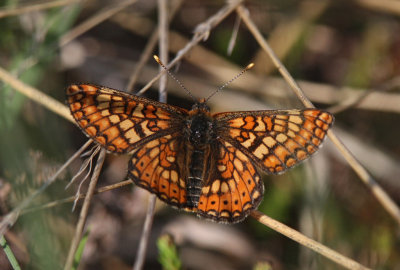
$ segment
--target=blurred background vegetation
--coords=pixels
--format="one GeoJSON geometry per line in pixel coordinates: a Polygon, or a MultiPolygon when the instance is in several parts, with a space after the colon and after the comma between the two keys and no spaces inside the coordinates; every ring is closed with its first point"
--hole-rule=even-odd
{"type": "MultiPolygon", "coordinates": [[[[396,0],[373,1],[369,0],[337,1],[250,0],[243,3],[256,25],[314,104],[336,113],[335,132],[395,201],[400,203],[400,98],[399,85],[400,63],[400,4],[396,0]]],[[[150,56],[133,85],[130,80],[151,37],[157,30],[157,1],[123,1],[101,0],[75,1],[33,1],[1,0],[0,5],[0,66],[22,81],[63,103],[65,99],[65,88],[71,83],[88,82],[123,90],[138,90],[157,74],[159,67],[150,56]],[[94,18],[121,7],[119,11],[80,33],[77,27],[94,18]],[[43,4],[56,4],[44,9],[43,4]]],[[[313,158],[292,170],[279,176],[264,175],[266,191],[259,210],[364,265],[376,269],[400,269],[399,224],[386,212],[328,139],[321,150],[313,158]]],[[[160,269],[168,266],[168,257],[176,268],[197,269],[338,269],[337,265],[249,218],[238,225],[224,225],[207,222],[158,202],[144,269],[160,269]],[[157,239],[164,234],[171,235],[167,243],[157,245],[157,239]],[[168,244],[176,245],[171,256],[162,252],[168,244]]],[[[231,55],[226,52],[238,17],[234,11],[210,32],[209,38],[190,51],[173,71],[195,97],[203,98],[230,79],[251,61],[257,65],[209,101],[212,111],[303,108],[246,27],[240,23],[231,55]]],[[[0,83],[0,210],[4,216],[44,183],[87,139],[74,125],[11,88],[2,79],[0,83]]],[[[78,269],[132,269],[147,207],[148,193],[132,185],[94,196],[86,226],[90,230],[78,269]]],[[[72,203],[59,204],[54,207],[23,214],[5,236],[22,269],[63,269],[79,211],[71,212],[72,203]]],[[[169,49],[171,58],[190,41],[196,27],[225,6],[225,1],[189,1],[181,2],[170,24],[169,49]]],[[[66,184],[79,169],[82,160],[78,160],[30,206],[35,207],[74,195],[77,185],[65,190],[66,184]]],[[[103,186],[125,180],[128,156],[108,155],[98,185],[103,186]]],[[[173,80],[168,83],[168,103],[190,109],[192,100],[173,80]]],[[[12,269],[1,250],[0,269],[12,269]]],[[[157,99],[157,84],[144,95],[157,99]]],[[[158,53],[156,45],[149,55],[158,53]]]]}

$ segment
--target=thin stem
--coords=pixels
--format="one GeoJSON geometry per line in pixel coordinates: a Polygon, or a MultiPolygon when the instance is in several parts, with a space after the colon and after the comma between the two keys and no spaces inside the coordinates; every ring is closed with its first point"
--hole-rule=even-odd
{"type": "MultiPolygon", "coordinates": [[[[80,200],[86,198],[87,194],[88,193],[83,193],[78,195],[80,196],[77,199],[76,195],[67,197],[67,198],[62,199],[54,201],[35,207],[33,207],[22,210],[20,214],[21,216],[25,214],[54,207],[64,203],[74,202],[76,199],[80,200]]],[[[115,184],[111,184],[97,189],[95,190],[94,194],[97,194],[116,189],[118,189],[125,186],[133,184],[132,180],[126,180],[115,184]]]]}
{"type": "Polygon", "coordinates": [[[308,237],[278,221],[273,219],[258,211],[256,210],[251,212],[251,216],[261,223],[278,232],[293,240],[306,247],[313,250],[318,253],[342,266],[348,269],[356,269],[365,270],[370,269],[355,261],[350,259],[331,249],[308,237]]]}
{"type": "MultiPolygon", "coordinates": [[[[208,20],[201,24],[196,28],[199,29],[193,37],[191,41],[186,44],[185,47],[180,50],[179,51],[176,56],[166,67],[169,69],[182,59],[186,53],[187,53],[195,46],[201,41],[207,38],[210,30],[216,26],[224,19],[236,9],[244,0],[234,0],[229,2],[229,3],[218,11],[215,15],[211,16],[208,20]]],[[[142,94],[148,90],[148,89],[167,71],[163,70],[156,76],[145,85],[138,93],[138,95],[142,94]]]]}
{"type": "Polygon", "coordinates": [[[17,78],[13,75],[4,69],[0,67],[0,80],[4,82],[5,84],[9,84],[12,88],[34,101],[53,112],[74,123],[75,123],[74,119],[73,119],[69,110],[64,104],[58,101],[43,93],[37,89],[24,83],[17,78]]]}
{"type": "MultiPolygon", "coordinates": [[[[133,270],[142,270],[144,263],[152,225],[154,217],[154,213],[156,201],[156,196],[152,193],[149,198],[149,202],[148,206],[143,230],[140,241],[135,263],[133,266],[133,270]]],[[[164,62],[168,63],[168,10],[167,1],[163,0],[158,0],[158,4],[159,32],[159,44],[160,56],[164,62]]],[[[167,81],[167,77],[165,73],[160,79],[159,88],[159,101],[165,103],[167,102],[167,95],[166,91],[167,81]]],[[[161,65],[160,69],[164,68],[161,65]]]]}
{"type": "Polygon", "coordinates": [[[138,0],[128,0],[115,5],[115,3],[105,8],[101,11],[88,19],[79,25],[72,29],[62,36],[59,40],[59,46],[61,47],[65,45],[76,38],[107,19],[124,9],[128,6],[136,2],[138,0]]]}
{"type": "Polygon", "coordinates": [[[95,189],[106,154],[106,150],[102,149],[100,152],[90,183],[88,189],[80,214],[74,237],[72,241],[65,265],[64,270],[70,270],[72,266],[76,250],[82,237],[84,226],[86,222],[88,212],[91,200],[93,196],[95,189]]]}
{"type": "Polygon", "coordinates": [[[92,142],[92,140],[87,141],[82,147],[61,166],[54,175],[47,180],[42,186],[27,198],[9,213],[6,215],[0,224],[0,235],[4,235],[5,231],[14,224],[18,217],[20,212],[33,202],[33,200],[39,195],[51,184],[55,181],[58,177],[76,158],[80,156],[80,155],[92,142]]]}
{"type": "Polygon", "coordinates": [[[20,270],[21,268],[19,265],[17,260],[14,255],[4,236],[2,236],[4,235],[0,236],[0,244],[2,248],[5,253],[7,258],[11,265],[13,269],[14,270],[20,270]]]}
{"type": "Polygon", "coordinates": [[[0,18],[6,17],[9,16],[15,16],[30,12],[53,8],[55,7],[68,5],[80,1],[78,0],[55,0],[57,1],[43,2],[45,3],[32,4],[24,6],[19,6],[12,9],[0,9],[0,18]]]}

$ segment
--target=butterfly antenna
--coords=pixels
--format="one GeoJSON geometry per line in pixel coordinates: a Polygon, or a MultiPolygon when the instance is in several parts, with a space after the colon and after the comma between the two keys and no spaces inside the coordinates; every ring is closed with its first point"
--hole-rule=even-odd
{"type": "Polygon", "coordinates": [[[197,102],[197,100],[187,88],[173,75],[170,71],[162,62],[157,55],[153,55],[153,57],[158,64],[176,81],[180,86],[180,87],[184,89],[195,102],[197,102]]]}
{"type": "Polygon", "coordinates": [[[231,83],[242,75],[247,71],[253,67],[254,65],[254,63],[250,63],[238,74],[230,80],[224,84],[211,94],[205,99],[205,103],[207,101],[218,92],[226,87],[231,83]]]}

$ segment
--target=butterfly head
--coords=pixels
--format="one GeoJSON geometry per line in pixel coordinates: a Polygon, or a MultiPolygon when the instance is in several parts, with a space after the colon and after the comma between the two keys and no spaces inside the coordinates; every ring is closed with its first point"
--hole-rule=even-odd
{"type": "Polygon", "coordinates": [[[210,108],[209,107],[206,103],[206,100],[204,99],[200,99],[199,101],[195,103],[192,107],[191,112],[196,113],[208,113],[210,112],[210,108]]]}

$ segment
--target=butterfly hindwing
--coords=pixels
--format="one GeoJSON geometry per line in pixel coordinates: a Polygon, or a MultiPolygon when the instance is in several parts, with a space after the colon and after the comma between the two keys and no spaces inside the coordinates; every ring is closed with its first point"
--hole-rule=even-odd
{"type": "Polygon", "coordinates": [[[219,222],[230,223],[234,223],[239,222],[245,218],[251,211],[257,208],[263,198],[264,186],[261,178],[248,157],[242,152],[226,141],[221,141],[218,145],[218,151],[215,152],[216,157],[212,157],[212,161],[217,165],[212,167],[209,175],[209,179],[205,179],[199,200],[197,212],[199,216],[219,222]]]}
{"type": "Polygon", "coordinates": [[[151,141],[139,148],[133,155],[128,164],[128,178],[132,179],[136,185],[146,189],[152,193],[156,194],[158,198],[171,205],[183,209],[186,205],[186,186],[187,170],[183,167],[185,154],[184,150],[184,146],[179,139],[179,134],[175,133],[164,136],[151,141]]]}
{"type": "Polygon", "coordinates": [[[136,147],[156,137],[162,136],[180,128],[180,120],[187,114],[186,110],[141,97],[104,87],[101,87],[89,84],[70,85],[67,90],[67,101],[72,115],[84,133],[111,152],[120,153],[126,153],[131,151],[136,147]]]}
{"type": "Polygon", "coordinates": [[[246,112],[219,113],[214,116],[223,128],[221,130],[221,137],[240,149],[246,154],[264,170],[269,173],[280,173],[297,164],[317,151],[325,136],[327,131],[334,121],[333,116],[329,113],[316,109],[306,109],[303,110],[252,111],[246,112]]]}

